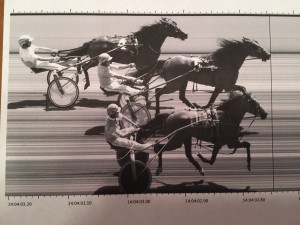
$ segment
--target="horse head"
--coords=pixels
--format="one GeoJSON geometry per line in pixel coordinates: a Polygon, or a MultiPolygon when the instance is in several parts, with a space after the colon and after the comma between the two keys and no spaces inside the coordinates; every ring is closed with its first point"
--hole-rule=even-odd
{"type": "Polygon", "coordinates": [[[168,18],[161,18],[159,22],[164,27],[166,31],[166,35],[170,37],[178,38],[182,40],[183,40],[187,39],[188,35],[189,34],[184,33],[177,25],[177,23],[172,20],[168,18]]]}
{"type": "Polygon", "coordinates": [[[261,59],[263,60],[261,61],[266,61],[270,59],[271,55],[270,53],[260,46],[258,42],[252,39],[250,39],[243,37],[242,42],[246,48],[247,53],[248,51],[249,56],[254,57],[261,59]]]}
{"type": "Polygon", "coordinates": [[[263,120],[266,119],[268,114],[262,107],[258,102],[252,93],[245,91],[243,91],[243,96],[246,100],[248,105],[248,110],[246,111],[256,116],[261,116],[259,117],[263,120]]]}
{"type": "Polygon", "coordinates": [[[239,124],[242,119],[243,118],[245,113],[249,113],[254,115],[255,117],[259,115],[262,120],[266,119],[268,114],[257,101],[254,96],[250,93],[245,91],[246,90],[239,90],[242,92],[236,91],[234,91],[230,92],[229,98],[227,100],[223,100],[223,102],[216,108],[226,113],[228,115],[230,115],[231,121],[234,121],[239,124]]]}

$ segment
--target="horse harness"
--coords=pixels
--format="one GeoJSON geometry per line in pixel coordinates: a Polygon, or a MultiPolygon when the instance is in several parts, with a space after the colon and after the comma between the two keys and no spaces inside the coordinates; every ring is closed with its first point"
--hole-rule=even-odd
{"type": "Polygon", "coordinates": [[[212,106],[208,109],[190,109],[188,110],[194,114],[193,120],[192,118],[191,123],[196,123],[191,127],[200,128],[201,130],[201,136],[198,137],[196,145],[198,145],[199,140],[200,140],[200,144],[199,145],[201,146],[204,133],[205,132],[209,133],[211,139],[217,142],[218,142],[220,134],[219,123],[219,121],[216,108],[212,106]]]}

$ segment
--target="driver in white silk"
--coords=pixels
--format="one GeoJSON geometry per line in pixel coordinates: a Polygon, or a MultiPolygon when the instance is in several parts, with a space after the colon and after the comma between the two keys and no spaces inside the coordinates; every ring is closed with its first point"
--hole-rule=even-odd
{"type": "Polygon", "coordinates": [[[141,84],[142,82],[141,80],[137,80],[136,78],[128,76],[124,76],[116,73],[111,70],[113,69],[117,70],[135,67],[133,63],[126,65],[111,65],[111,62],[112,58],[108,53],[104,53],[99,56],[98,75],[98,76],[100,83],[100,87],[106,91],[110,92],[114,92],[122,94],[135,95],[141,92],[142,91],[128,86],[128,85],[121,84],[117,79],[125,80],[135,82],[133,83],[141,84]]]}
{"type": "Polygon", "coordinates": [[[33,45],[32,46],[32,42],[33,38],[31,36],[27,35],[23,35],[19,37],[19,41],[18,42],[20,46],[19,53],[21,60],[27,67],[32,68],[39,68],[49,70],[61,70],[65,68],[65,67],[56,63],[54,63],[59,61],[60,57],[43,57],[39,55],[36,54],[36,52],[55,53],[59,52],[58,51],[58,50],[45,47],[41,47],[33,45]]]}
{"type": "Polygon", "coordinates": [[[113,145],[113,146],[122,147],[129,149],[140,151],[138,150],[145,150],[153,146],[151,143],[141,144],[135,141],[128,139],[132,134],[136,133],[139,129],[134,127],[128,128],[120,129],[119,122],[122,118],[123,116],[120,112],[120,107],[119,107],[115,104],[110,104],[107,109],[107,114],[108,116],[106,120],[105,131],[105,135],[106,141],[113,145]]]}

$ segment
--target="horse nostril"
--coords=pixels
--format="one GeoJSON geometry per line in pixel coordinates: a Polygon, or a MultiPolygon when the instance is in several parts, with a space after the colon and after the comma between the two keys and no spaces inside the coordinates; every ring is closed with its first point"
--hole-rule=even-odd
{"type": "Polygon", "coordinates": [[[263,120],[267,118],[268,113],[265,113],[261,115],[261,119],[263,120]]]}

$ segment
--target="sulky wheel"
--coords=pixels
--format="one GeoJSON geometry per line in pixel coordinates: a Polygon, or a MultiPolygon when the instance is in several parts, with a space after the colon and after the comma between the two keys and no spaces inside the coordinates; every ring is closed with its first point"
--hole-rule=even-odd
{"type": "Polygon", "coordinates": [[[52,104],[56,106],[56,107],[63,108],[69,107],[74,105],[78,98],[79,94],[79,90],[77,84],[72,80],[68,78],[64,77],[58,77],[57,79],[52,81],[48,87],[47,91],[48,97],[52,104]]]}
{"type": "MultiPolygon", "coordinates": [[[[66,73],[63,73],[62,77],[66,77],[72,79],[74,81],[75,81],[76,84],[78,84],[79,80],[79,76],[74,74],[75,73],[70,73],[64,72],[66,73]]],[[[54,77],[53,78],[54,71],[52,70],[50,70],[47,75],[47,82],[49,86],[52,81],[53,81],[54,77]]]]}
{"type": "Polygon", "coordinates": [[[152,176],[150,171],[148,167],[143,163],[139,161],[135,160],[136,161],[131,161],[126,163],[121,169],[119,176],[119,186],[127,193],[143,193],[147,192],[150,187],[152,180],[152,176]],[[134,171],[133,167],[135,167],[136,174],[135,176],[133,171],[134,171]]]}
{"type": "MultiPolygon", "coordinates": [[[[138,103],[132,102],[130,102],[121,109],[121,113],[126,117],[136,124],[138,126],[142,126],[146,124],[151,120],[151,116],[150,113],[146,107],[138,103]]],[[[128,128],[133,126],[131,123],[124,119],[123,118],[120,122],[120,126],[123,128],[128,128]]]]}
{"type": "MultiPolygon", "coordinates": [[[[117,161],[120,167],[122,167],[128,162],[130,162],[130,154],[128,154],[128,152],[129,150],[125,148],[120,148],[122,149],[117,149],[116,152],[117,161]]],[[[144,163],[147,164],[147,163],[149,159],[149,153],[145,152],[136,152],[135,155],[135,159],[144,163]]]]}

